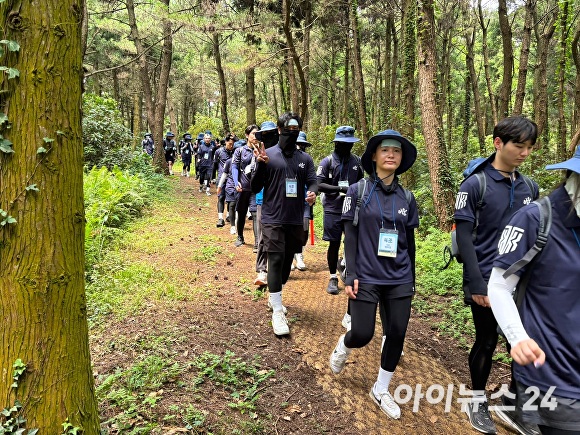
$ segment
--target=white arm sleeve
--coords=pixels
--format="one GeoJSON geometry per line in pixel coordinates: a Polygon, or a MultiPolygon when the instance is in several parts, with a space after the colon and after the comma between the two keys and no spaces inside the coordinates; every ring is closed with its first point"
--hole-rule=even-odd
{"type": "Polygon", "coordinates": [[[524,328],[517,308],[512,296],[514,290],[520,278],[517,274],[513,274],[506,279],[503,277],[504,269],[493,267],[491,275],[488,284],[488,295],[493,313],[499,326],[502,330],[511,346],[514,347],[520,342],[529,338],[524,328]]]}
{"type": "Polygon", "coordinates": [[[224,173],[222,173],[221,177],[218,183],[218,187],[223,188],[224,185],[227,179],[228,174],[224,173]]]}

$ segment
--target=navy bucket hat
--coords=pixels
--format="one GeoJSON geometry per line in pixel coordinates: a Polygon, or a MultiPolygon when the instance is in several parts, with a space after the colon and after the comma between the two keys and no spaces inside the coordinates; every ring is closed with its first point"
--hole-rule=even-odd
{"type": "Polygon", "coordinates": [[[166,133],[166,137],[175,137],[175,134],[170,131],[169,131],[166,133]]]}
{"type": "Polygon", "coordinates": [[[335,136],[332,142],[338,142],[355,143],[360,141],[360,139],[354,136],[355,128],[351,126],[341,126],[336,129],[335,136]]]}
{"type": "Polygon", "coordinates": [[[277,130],[277,125],[272,121],[263,121],[260,126],[260,130],[256,131],[254,135],[257,140],[261,141],[263,140],[262,135],[262,133],[268,132],[274,130],[278,131],[277,130]]]}
{"type": "Polygon", "coordinates": [[[545,169],[550,170],[554,170],[563,169],[574,172],[580,173],[580,144],[576,149],[576,150],[572,158],[562,162],[546,166],[545,169]]]}
{"type": "Polygon", "coordinates": [[[296,143],[299,144],[303,144],[303,146],[310,146],[312,145],[307,139],[306,133],[302,131],[300,131],[296,143]]]}
{"type": "Polygon", "coordinates": [[[184,139],[187,140],[191,140],[192,138],[191,134],[189,133],[185,133],[183,136],[184,139]]]}
{"type": "Polygon", "coordinates": [[[371,175],[376,172],[372,159],[372,157],[378,147],[383,141],[388,139],[397,141],[401,144],[402,152],[402,157],[400,166],[396,169],[395,174],[398,175],[407,171],[415,162],[417,155],[417,150],[413,143],[403,136],[397,131],[390,129],[380,132],[369,139],[364,153],[361,158],[361,161],[364,171],[371,175]]]}
{"type": "Polygon", "coordinates": [[[197,140],[203,140],[204,138],[204,133],[199,133],[197,137],[197,140]]]}

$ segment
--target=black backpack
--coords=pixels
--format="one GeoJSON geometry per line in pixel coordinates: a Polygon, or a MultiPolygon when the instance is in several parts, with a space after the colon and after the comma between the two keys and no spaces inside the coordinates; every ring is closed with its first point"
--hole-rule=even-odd
{"type": "MultiPolygon", "coordinates": [[[[367,180],[366,178],[361,178],[357,183],[357,199],[355,207],[353,220],[352,225],[357,226],[358,225],[359,213],[363,200],[363,197],[365,193],[366,188],[367,180]]],[[[403,190],[408,204],[410,204],[412,199],[412,193],[408,190],[400,186],[403,190]]]]}
{"type": "Polygon", "coordinates": [[[174,150],[175,150],[175,142],[171,141],[172,140],[168,141],[165,139],[163,140],[164,144],[164,147],[165,151],[170,152],[174,150]]]}

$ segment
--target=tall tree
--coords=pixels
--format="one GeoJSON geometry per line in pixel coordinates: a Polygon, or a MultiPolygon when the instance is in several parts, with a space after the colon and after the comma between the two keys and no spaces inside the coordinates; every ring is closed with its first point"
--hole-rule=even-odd
{"type": "Polygon", "coordinates": [[[307,96],[307,88],[303,69],[294,43],[294,39],[292,34],[292,30],[290,26],[291,10],[290,0],[282,0],[283,28],[289,53],[288,66],[288,70],[294,72],[294,66],[296,69],[300,84],[300,100],[299,107],[293,107],[293,111],[298,111],[302,119],[307,118],[307,109],[308,105],[307,96]]]}
{"type": "Polygon", "coordinates": [[[568,33],[568,20],[569,0],[562,0],[561,2],[560,21],[559,19],[560,35],[558,69],[558,89],[556,98],[558,111],[558,139],[556,143],[556,159],[559,161],[566,159],[567,128],[565,110],[565,101],[566,97],[565,92],[567,65],[568,33]]]}
{"type": "Polygon", "coordinates": [[[21,412],[28,428],[38,428],[41,434],[60,434],[65,420],[90,435],[99,434],[99,420],[90,359],[84,285],[84,242],[83,159],[81,124],[81,85],[83,80],[81,26],[84,1],[62,0],[58,2],[33,2],[5,1],[0,4],[0,14],[4,40],[15,40],[21,47],[17,54],[13,45],[2,51],[2,65],[14,69],[0,77],[3,92],[0,102],[1,134],[5,137],[0,144],[0,207],[5,213],[0,232],[0,365],[2,406],[9,408],[18,400],[23,405],[21,412]],[[13,363],[22,361],[16,386],[13,386],[13,363]],[[16,71],[21,72],[18,80],[10,79],[16,71]],[[8,139],[13,143],[11,153],[8,139]]]}
{"type": "Polygon", "coordinates": [[[498,110],[500,118],[503,118],[509,115],[510,102],[512,87],[512,79],[514,67],[514,63],[513,44],[512,40],[513,36],[510,22],[509,21],[507,7],[507,0],[498,0],[498,15],[502,41],[503,67],[502,81],[499,94],[499,105],[498,110]]]}
{"type": "Polygon", "coordinates": [[[434,207],[437,214],[437,220],[439,228],[446,230],[450,229],[452,221],[453,187],[447,151],[444,141],[444,136],[440,118],[436,95],[436,63],[434,0],[425,0],[420,2],[420,20],[417,28],[418,54],[419,89],[422,125],[422,130],[425,141],[425,145],[427,152],[434,207]]]}
{"type": "Polygon", "coordinates": [[[228,103],[226,82],[224,70],[222,66],[222,61],[220,49],[221,42],[219,32],[212,32],[212,49],[213,53],[220,86],[220,109],[222,125],[225,132],[229,132],[230,130],[228,115],[228,103]]]}
{"type": "MultiPolygon", "coordinates": [[[[466,44],[467,48],[466,59],[469,75],[469,83],[471,86],[471,90],[473,94],[474,106],[474,112],[476,120],[478,141],[480,149],[480,154],[485,155],[485,121],[483,112],[481,108],[481,99],[478,84],[478,79],[475,68],[474,54],[475,34],[475,30],[474,28],[467,31],[465,35],[466,44]]],[[[464,147],[467,145],[464,142],[464,147]]],[[[466,108],[468,111],[470,108],[466,108]]]]}
{"type": "Polygon", "coordinates": [[[416,33],[417,27],[417,0],[403,0],[404,4],[403,13],[403,28],[404,30],[402,70],[401,84],[403,95],[403,99],[402,104],[404,108],[404,121],[401,127],[401,133],[410,138],[414,137],[415,100],[416,94],[415,75],[417,59],[417,37],[416,33]]]}
{"type": "Polygon", "coordinates": [[[362,136],[363,142],[366,143],[369,137],[366,103],[366,98],[361,56],[360,28],[358,16],[358,0],[351,0],[350,9],[350,21],[353,38],[353,46],[352,50],[354,73],[355,78],[354,85],[356,90],[357,100],[357,112],[360,129],[362,136]]]}
{"type": "Polygon", "coordinates": [[[524,26],[521,38],[521,46],[519,62],[519,69],[514,108],[511,114],[518,115],[522,113],[524,101],[528,67],[531,39],[531,34],[533,26],[533,11],[537,0],[526,0],[525,7],[525,11],[524,26]]]}
{"type": "Polygon", "coordinates": [[[482,31],[482,50],[484,61],[484,69],[489,99],[489,103],[491,110],[491,114],[493,125],[497,124],[499,120],[495,93],[493,90],[492,80],[490,68],[489,52],[487,34],[490,20],[485,18],[484,15],[481,0],[478,0],[478,15],[480,27],[482,31]]]}

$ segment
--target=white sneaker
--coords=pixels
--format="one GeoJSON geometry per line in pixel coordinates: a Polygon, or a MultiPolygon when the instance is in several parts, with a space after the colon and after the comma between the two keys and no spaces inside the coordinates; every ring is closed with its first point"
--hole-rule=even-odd
{"type": "Polygon", "coordinates": [[[189,172],[186,172],[186,177],[190,177],[190,176],[189,172]]]}
{"type": "MultiPolygon", "coordinates": [[[[282,311],[284,314],[285,315],[287,314],[287,310],[286,306],[282,305],[282,311]]],[[[270,301],[268,301],[268,308],[270,312],[271,310],[272,312],[273,308],[270,301]]]]}
{"type": "Polygon", "coordinates": [[[294,257],[296,261],[296,268],[301,271],[307,270],[303,260],[303,254],[301,253],[296,253],[294,257]]]}
{"type": "Polygon", "coordinates": [[[382,392],[377,395],[374,391],[374,385],[369,394],[369,395],[374,402],[379,406],[381,410],[391,418],[395,419],[399,419],[401,413],[400,408],[390,393],[387,391],[382,392]]]}
{"type": "Polygon", "coordinates": [[[341,346],[344,342],[344,335],[340,335],[338,342],[330,357],[329,363],[331,371],[336,374],[339,374],[344,368],[346,364],[347,359],[350,353],[342,351],[341,346]]]}
{"type": "Polygon", "coordinates": [[[282,311],[277,311],[272,313],[272,325],[274,334],[278,336],[287,335],[290,333],[288,324],[285,315],[282,311]]]}
{"type": "Polygon", "coordinates": [[[293,262],[291,265],[291,271],[294,271],[295,270],[295,266],[293,262]]]}
{"type": "Polygon", "coordinates": [[[348,331],[352,330],[351,329],[351,315],[350,315],[347,313],[345,313],[341,322],[343,327],[348,331]]]}
{"type": "Polygon", "coordinates": [[[230,234],[233,235],[237,234],[236,233],[236,228],[235,226],[231,226],[230,230],[230,234]]]}
{"type": "Polygon", "coordinates": [[[261,272],[259,272],[255,280],[254,281],[254,285],[261,286],[267,285],[267,273],[263,271],[261,272]]]}
{"type": "Polygon", "coordinates": [[[206,195],[209,196],[211,195],[210,190],[210,189],[208,186],[206,189],[206,195]]]}

